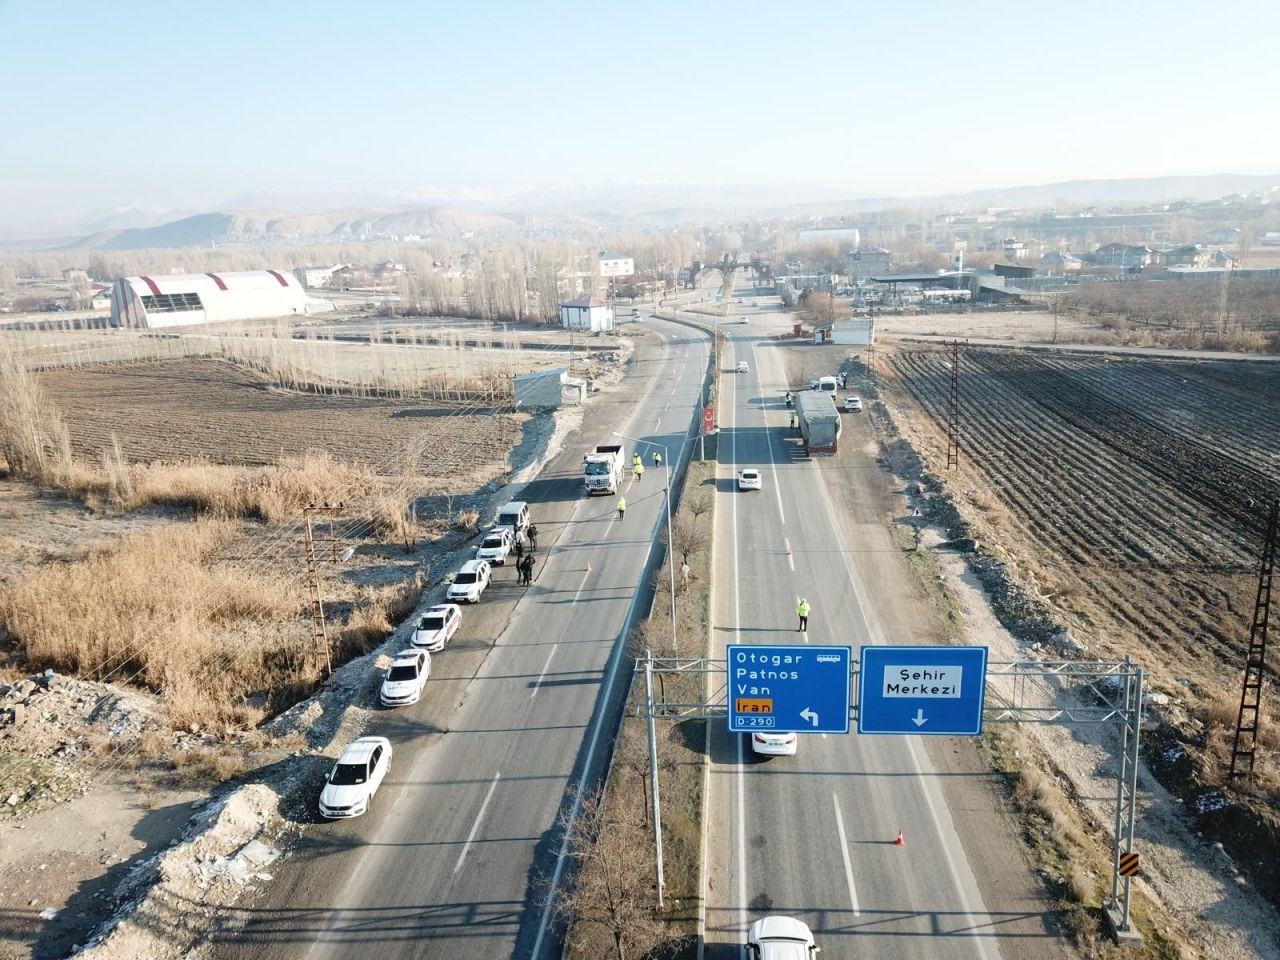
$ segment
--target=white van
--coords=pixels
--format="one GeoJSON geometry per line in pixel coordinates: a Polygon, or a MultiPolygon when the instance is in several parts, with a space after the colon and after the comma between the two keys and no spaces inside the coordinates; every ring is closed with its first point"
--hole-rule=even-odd
{"type": "Polygon", "coordinates": [[[815,389],[819,392],[826,393],[834,399],[838,389],[839,382],[836,377],[829,376],[819,378],[816,383],[815,389]]]}
{"type": "Polygon", "coordinates": [[[521,501],[511,501],[501,508],[498,513],[495,526],[506,527],[512,531],[513,539],[523,543],[526,531],[530,523],[530,514],[527,502],[521,501]]]}

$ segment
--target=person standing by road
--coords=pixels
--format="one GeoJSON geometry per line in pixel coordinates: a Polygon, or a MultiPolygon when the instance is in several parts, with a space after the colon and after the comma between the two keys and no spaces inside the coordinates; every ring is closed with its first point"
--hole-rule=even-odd
{"type": "Polygon", "coordinates": [[[626,508],[626,502],[624,497],[619,497],[617,504],[617,519],[620,521],[624,519],[626,508]]]}
{"type": "Polygon", "coordinates": [[[531,524],[526,532],[529,544],[529,550],[531,554],[537,550],[537,540],[538,532],[536,524],[531,524]]]}
{"type": "Polygon", "coordinates": [[[807,623],[811,607],[807,599],[802,597],[799,601],[796,607],[796,612],[799,618],[799,623],[798,632],[807,632],[807,623]]]}
{"type": "Polygon", "coordinates": [[[639,482],[642,480],[645,469],[643,463],[638,461],[634,467],[634,473],[635,481],[639,482]]]}
{"type": "Polygon", "coordinates": [[[796,414],[793,410],[790,415],[790,427],[795,430],[797,423],[797,419],[796,414]]]}
{"type": "Polygon", "coordinates": [[[521,582],[526,586],[531,585],[533,569],[534,569],[534,559],[531,553],[524,557],[520,563],[521,582]]]}
{"type": "Polygon", "coordinates": [[[655,469],[660,468],[662,464],[662,456],[660,452],[655,450],[652,455],[653,463],[655,469]]]}
{"type": "Polygon", "coordinates": [[[514,542],[513,551],[516,557],[518,568],[523,559],[524,555],[523,539],[518,533],[514,542]]]}
{"type": "Polygon", "coordinates": [[[640,453],[637,451],[633,453],[633,469],[634,469],[642,465],[642,459],[640,453]]]}

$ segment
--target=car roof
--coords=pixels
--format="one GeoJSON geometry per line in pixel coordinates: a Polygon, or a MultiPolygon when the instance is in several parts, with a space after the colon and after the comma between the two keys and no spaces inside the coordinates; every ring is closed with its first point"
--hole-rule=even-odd
{"type": "Polygon", "coordinates": [[[432,606],[425,612],[429,613],[460,613],[460,608],[455,604],[438,604],[432,606]]]}
{"type": "Polygon", "coordinates": [[[398,652],[393,656],[393,663],[404,660],[411,660],[415,661],[426,652],[412,647],[398,652]]]}
{"type": "Polygon", "coordinates": [[[375,748],[379,746],[389,747],[389,742],[385,737],[361,737],[348,745],[341,753],[338,762],[349,763],[367,762],[375,748]]]}
{"type": "Polygon", "coordinates": [[[800,940],[808,944],[812,939],[812,935],[808,927],[801,921],[792,917],[778,916],[770,916],[757,921],[751,926],[751,934],[755,939],[760,940],[771,938],[783,938],[800,940]]]}
{"type": "Polygon", "coordinates": [[[527,501],[511,501],[502,507],[499,512],[500,514],[525,508],[527,505],[527,501]]]}
{"type": "Polygon", "coordinates": [[[477,570],[479,566],[487,561],[480,560],[469,560],[462,565],[459,572],[473,572],[477,570]]]}

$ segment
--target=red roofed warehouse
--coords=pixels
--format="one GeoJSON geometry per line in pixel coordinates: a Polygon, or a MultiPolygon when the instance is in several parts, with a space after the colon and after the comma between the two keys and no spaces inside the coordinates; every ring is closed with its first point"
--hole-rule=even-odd
{"type": "Polygon", "coordinates": [[[332,302],[310,299],[294,276],[286,271],[267,270],[263,271],[123,277],[115,281],[111,301],[111,326],[151,328],[273,318],[333,310],[332,302]]]}

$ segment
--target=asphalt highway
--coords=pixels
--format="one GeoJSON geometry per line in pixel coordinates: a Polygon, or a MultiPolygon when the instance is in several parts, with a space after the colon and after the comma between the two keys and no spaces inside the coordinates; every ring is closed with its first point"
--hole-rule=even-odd
{"type": "MultiPolygon", "coordinates": [[[[668,463],[683,445],[699,400],[707,359],[707,337],[685,326],[653,320],[643,322],[663,339],[661,353],[616,393],[595,396],[585,424],[535,484],[548,502],[531,506],[544,535],[551,515],[559,532],[532,587],[516,600],[508,622],[462,688],[461,703],[434,736],[425,737],[429,705],[450,671],[451,647],[439,654],[422,704],[393,712],[366,732],[391,736],[396,749],[390,772],[368,815],[357,820],[309,825],[264,897],[244,908],[242,921],[214,946],[216,956],[288,958],[408,957],[486,960],[559,957],[561,931],[549,905],[548,886],[563,882],[564,837],[557,824],[576,815],[575,787],[601,775],[631,669],[622,650],[664,517],[663,475],[651,467],[652,446],[641,447],[650,466],[642,482],[625,481],[626,519],[616,519],[614,498],[581,496],[580,459],[587,446],[618,441],[612,431],[668,447],[668,463]]],[[[476,619],[474,608],[465,608],[463,634],[476,619]]]]}

